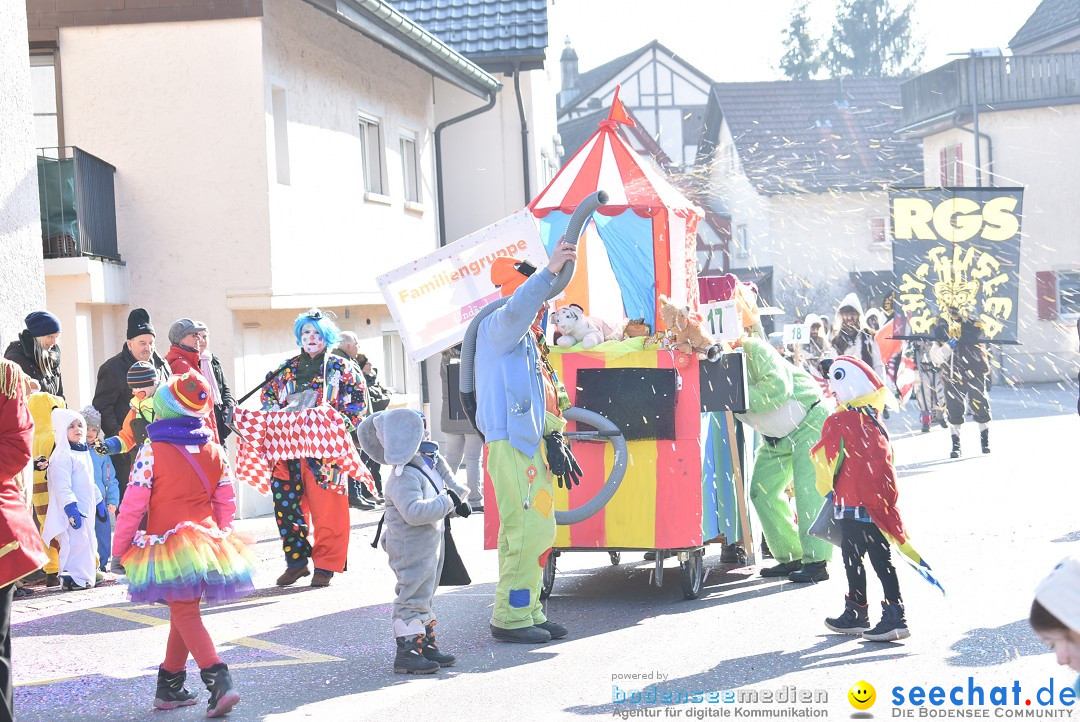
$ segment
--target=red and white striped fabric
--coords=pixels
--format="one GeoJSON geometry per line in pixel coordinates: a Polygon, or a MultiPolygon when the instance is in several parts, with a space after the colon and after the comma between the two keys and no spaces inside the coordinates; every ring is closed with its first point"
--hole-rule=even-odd
{"type": "Polygon", "coordinates": [[[335,475],[328,488],[340,494],[347,494],[346,476],[351,477],[373,489],[373,481],[353,443],[342,415],[330,406],[321,406],[296,412],[237,409],[233,420],[240,440],[237,452],[235,476],[263,494],[269,494],[272,469],[277,461],[310,458],[322,460],[326,465],[338,467],[342,472],[335,475]]]}

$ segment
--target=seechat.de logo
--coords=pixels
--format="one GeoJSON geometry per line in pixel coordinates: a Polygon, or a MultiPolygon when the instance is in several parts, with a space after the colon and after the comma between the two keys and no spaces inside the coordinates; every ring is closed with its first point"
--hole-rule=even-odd
{"type": "Polygon", "coordinates": [[[876,700],[876,692],[873,686],[865,681],[861,680],[851,687],[848,692],[848,699],[853,708],[860,711],[864,711],[872,707],[876,700]]]}

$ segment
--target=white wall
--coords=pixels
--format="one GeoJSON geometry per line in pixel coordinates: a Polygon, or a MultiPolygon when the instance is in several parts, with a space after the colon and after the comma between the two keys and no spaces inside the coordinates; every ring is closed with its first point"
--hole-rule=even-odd
{"type": "Polygon", "coordinates": [[[5,348],[24,327],[23,319],[28,312],[45,308],[45,289],[41,245],[41,234],[28,57],[27,22],[24,2],[0,3],[0,119],[0,159],[0,235],[0,340],[5,348]]]}
{"type": "MultiPolygon", "coordinates": [[[[1023,206],[1019,306],[1019,346],[1003,347],[1000,351],[1005,377],[1032,382],[1073,378],[1078,362],[1075,319],[1038,320],[1035,272],[1080,269],[1080,207],[1075,198],[1075,169],[1080,166],[1080,147],[1075,140],[1080,130],[1080,105],[1060,106],[980,114],[980,131],[993,139],[993,182],[998,186],[1023,186],[1025,190],[1023,206]]],[[[974,148],[972,134],[950,129],[923,139],[925,176],[928,185],[940,184],[939,151],[944,147],[963,142],[964,180],[966,185],[974,185],[974,148]]],[[[984,185],[988,183],[989,154],[984,144],[981,160],[984,185]]]]}
{"type": "MultiPolygon", "coordinates": [[[[168,350],[167,330],[173,321],[185,315],[208,323],[215,353],[222,359],[229,378],[240,338],[225,300],[229,289],[270,287],[266,157],[263,111],[261,20],[255,19],[232,20],[62,28],[60,34],[66,140],[115,165],[118,247],[130,273],[131,305],[147,307],[157,331],[159,350],[168,350]]],[[[95,326],[95,332],[109,337],[95,340],[95,362],[119,352],[124,339],[126,309],[120,309],[113,323],[95,326]]]]}

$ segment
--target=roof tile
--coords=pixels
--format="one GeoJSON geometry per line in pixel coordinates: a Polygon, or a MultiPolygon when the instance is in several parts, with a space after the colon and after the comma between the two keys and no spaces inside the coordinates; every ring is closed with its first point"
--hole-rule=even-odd
{"type": "Polygon", "coordinates": [[[391,4],[434,34],[464,56],[474,59],[476,55],[507,57],[525,56],[543,58],[548,43],[547,0],[391,0],[391,4]]]}

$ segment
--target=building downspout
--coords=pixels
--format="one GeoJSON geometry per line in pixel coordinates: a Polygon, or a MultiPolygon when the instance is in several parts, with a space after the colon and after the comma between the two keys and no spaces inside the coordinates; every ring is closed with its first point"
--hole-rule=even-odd
{"type": "Polygon", "coordinates": [[[524,205],[528,205],[531,200],[529,152],[528,147],[528,126],[522,99],[520,87],[520,65],[515,65],[513,74],[514,78],[515,97],[517,102],[521,131],[524,197],[524,205]]]}
{"type": "Polygon", "coordinates": [[[441,141],[442,131],[446,128],[492,109],[496,101],[496,91],[488,91],[488,102],[483,106],[437,124],[434,133],[436,184],[438,203],[438,226],[440,247],[447,245],[445,222],[445,213],[443,199],[443,175],[441,141]]]}
{"type": "Polygon", "coordinates": [[[953,127],[959,130],[966,132],[975,136],[975,142],[978,146],[980,139],[985,139],[987,146],[987,174],[989,187],[995,187],[994,174],[994,162],[992,140],[987,134],[976,131],[961,124],[958,115],[954,114],[952,118],[953,127]]]}

